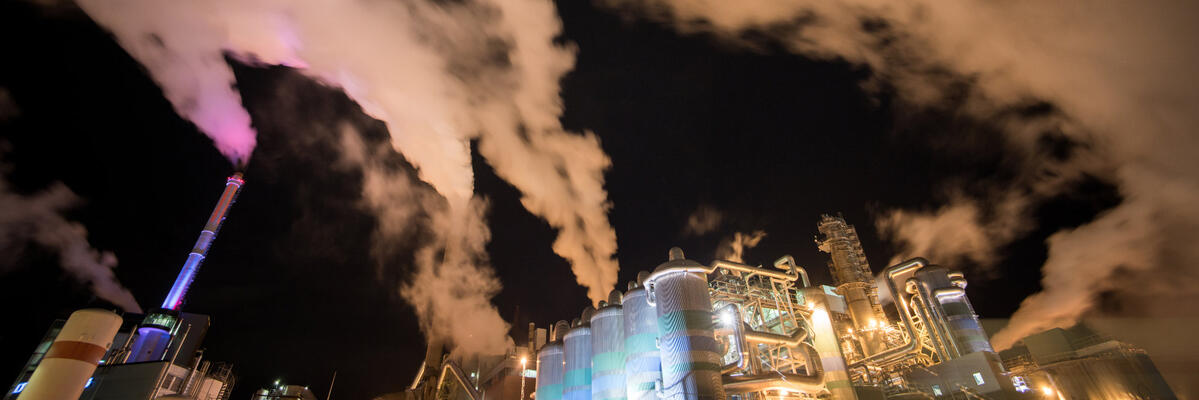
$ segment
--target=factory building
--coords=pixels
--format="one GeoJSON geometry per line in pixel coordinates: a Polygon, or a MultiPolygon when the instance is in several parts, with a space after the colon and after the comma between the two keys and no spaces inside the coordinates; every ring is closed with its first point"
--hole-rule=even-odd
{"type": "Polygon", "coordinates": [[[1137,399],[1174,399],[1175,395],[1146,353],[1141,349],[1128,344],[1102,336],[1081,323],[1068,329],[1055,328],[1023,338],[1015,347],[1001,352],[1004,365],[1011,372],[1017,391],[1069,399],[1130,398],[1137,399]]]}
{"type": "MultiPolygon", "coordinates": [[[[762,267],[718,259],[707,265],[687,259],[679,248],[669,250],[667,260],[599,303],[598,309],[586,308],[579,315],[554,323],[543,343],[535,340],[492,365],[509,365],[528,354],[534,365],[535,400],[594,400],[839,399],[1047,399],[1042,382],[1053,388],[1052,399],[1174,398],[1144,353],[1115,342],[1063,339],[1059,331],[1025,340],[1024,354],[995,353],[970,301],[965,274],[916,257],[874,273],[867,262],[855,229],[842,218],[822,215],[817,227],[822,236],[816,245],[828,255],[833,286],[810,282],[807,271],[786,255],[762,267]]],[[[478,375],[482,361],[426,357],[425,364],[409,391],[387,399],[445,399],[468,400],[526,398],[496,389],[499,375],[478,375]]]]}
{"type": "Polygon", "coordinates": [[[112,400],[185,398],[201,400],[227,400],[231,394],[235,379],[230,364],[207,360],[201,347],[210,325],[210,318],[206,315],[182,312],[186,294],[219,230],[244,183],[240,172],[226,179],[224,190],[160,308],[151,310],[144,315],[126,314],[122,317],[105,310],[81,310],[72,315],[71,319],[54,321],[3,399],[58,399],[78,396],[82,400],[112,400]],[[94,330],[100,329],[105,324],[95,318],[81,319],[83,326],[73,321],[82,313],[107,314],[113,328],[105,334],[79,333],[72,329],[73,324],[94,330]],[[72,372],[81,368],[94,372],[82,375],[72,372]],[[79,338],[96,341],[81,347],[79,338]],[[64,389],[49,394],[44,388],[64,389]]]}

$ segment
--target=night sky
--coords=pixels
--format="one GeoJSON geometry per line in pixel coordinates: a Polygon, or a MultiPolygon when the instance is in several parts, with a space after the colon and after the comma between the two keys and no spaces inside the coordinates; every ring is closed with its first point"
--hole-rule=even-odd
{"type": "MultiPolygon", "coordinates": [[[[871,73],[866,67],[793,55],[764,40],[752,47],[730,44],[704,34],[682,35],[660,24],[631,19],[581,1],[559,1],[565,41],[578,45],[576,67],[562,81],[566,129],[595,132],[613,163],[605,178],[618,240],[621,284],[665,261],[667,248],[680,245],[691,259],[710,262],[720,241],[736,232],[766,231],[768,236],[745,256],[748,263],[764,264],[791,253],[817,283],[830,284],[825,256],[813,244],[820,213],[840,213],[858,228],[872,268],[881,271],[896,249],[875,231],[874,219],[888,208],[929,209],[942,203],[945,182],[1009,180],[1012,168],[988,123],[961,116],[952,104],[917,110],[904,104],[888,90],[866,91],[860,86],[871,73]],[[699,236],[684,234],[687,217],[702,206],[721,211],[725,222],[716,231],[699,236]]],[[[310,386],[323,397],[333,371],[337,371],[336,399],[360,399],[405,388],[420,364],[425,345],[414,314],[396,292],[411,270],[410,249],[398,249],[399,258],[381,264],[369,254],[375,218],[361,207],[361,171],[335,167],[339,125],[349,120],[371,144],[387,141],[386,126],[370,118],[339,90],[325,87],[287,68],[243,66],[233,61],[242,98],[259,132],[259,144],[245,172],[247,183],[190,292],[185,311],[212,315],[206,358],[233,363],[239,378],[234,398],[243,398],[274,379],[310,386]]],[[[85,226],[92,246],[115,253],[120,262],[115,274],[145,308],[157,305],[165,295],[233,168],[192,124],[178,116],[140,66],[110,36],[77,10],[44,11],[24,2],[5,2],[0,8],[0,80],[20,114],[0,124],[5,172],[14,191],[31,194],[59,180],[85,200],[67,216],[85,226]]],[[[489,199],[490,260],[504,288],[493,301],[520,339],[530,321],[542,326],[573,317],[589,303],[565,261],[551,252],[554,230],[521,207],[518,193],[475,155],[476,192],[489,199]]],[[[10,322],[0,335],[0,380],[7,386],[51,321],[95,302],[88,289],[61,271],[53,253],[31,245],[1,261],[0,306],[10,322]]],[[[981,318],[1007,318],[1025,297],[1038,290],[1045,238],[1059,228],[1080,225],[1120,200],[1110,184],[1090,178],[1037,209],[1037,230],[1003,249],[997,267],[970,280],[970,295],[981,318]]],[[[1045,151],[1069,151],[1070,143],[1048,142],[1045,151]]],[[[1045,112],[1032,103],[1024,113],[1045,112]]]]}

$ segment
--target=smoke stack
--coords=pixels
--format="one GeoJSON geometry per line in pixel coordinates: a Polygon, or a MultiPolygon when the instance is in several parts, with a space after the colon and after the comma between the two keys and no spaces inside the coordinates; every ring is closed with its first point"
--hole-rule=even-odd
{"type": "Polygon", "coordinates": [[[186,293],[206,255],[222,224],[229,209],[235,201],[238,194],[244,182],[241,172],[234,174],[228,178],[225,189],[188,257],[181,271],[161,307],[170,310],[178,310],[184,300],[186,293]]]}

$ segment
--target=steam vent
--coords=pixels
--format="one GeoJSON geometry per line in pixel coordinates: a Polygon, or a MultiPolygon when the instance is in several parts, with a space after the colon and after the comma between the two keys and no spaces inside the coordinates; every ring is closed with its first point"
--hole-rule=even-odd
{"type": "Polygon", "coordinates": [[[607,300],[541,328],[530,323],[528,340],[504,356],[462,358],[443,355],[441,345],[430,346],[421,371],[407,391],[381,397],[387,399],[685,400],[756,399],[1161,399],[1176,398],[1145,352],[1125,343],[1102,337],[1084,326],[1051,330],[1027,337],[1013,348],[997,354],[972,307],[965,274],[917,257],[875,271],[869,265],[855,229],[840,216],[822,215],[817,224],[817,248],[828,255],[829,284],[810,282],[807,271],[786,254],[763,266],[716,260],[707,265],[688,259],[680,248],[670,248],[663,263],[641,273],[621,291],[614,291],[607,300]]]}

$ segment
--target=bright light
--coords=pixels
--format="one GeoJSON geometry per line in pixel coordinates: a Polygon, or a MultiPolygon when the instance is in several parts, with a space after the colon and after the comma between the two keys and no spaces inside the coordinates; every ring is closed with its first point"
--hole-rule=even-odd
{"type": "Polygon", "coordinates": [[[1051,388],[1047,386],[1042,386],[1041,389],[1042,393],[1047,396],[1050,396],[1054,394],[1054,392],[1051,388]]]}
{"type": "Polygon", "coordinates": [[[522,365],[523,366],[527,364],[527,359],[526,357],[522,357],[520,361],[522,365]]]}
{"type": "Polygon", "coordinates": [[[851,328],[847,328],[847,333],[851,335],[854,333],[853,329],[851,328]]]}
{"type": "Polygon", "coordinates": [[[735,323],[736,318],[735,314],[731,308],[727,308],[721,312],[720,317],[721,321],[729,327],[733,327],[735,323]]]}

